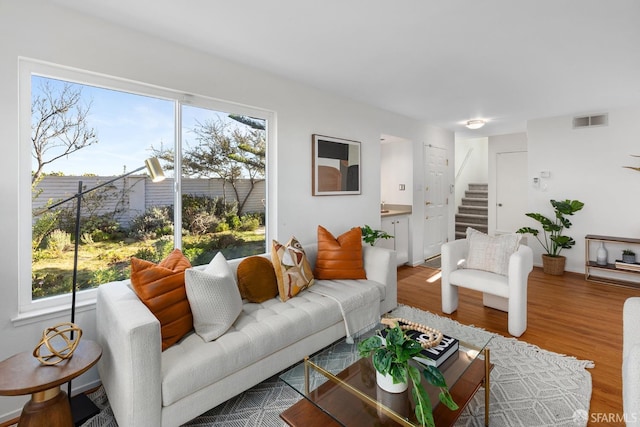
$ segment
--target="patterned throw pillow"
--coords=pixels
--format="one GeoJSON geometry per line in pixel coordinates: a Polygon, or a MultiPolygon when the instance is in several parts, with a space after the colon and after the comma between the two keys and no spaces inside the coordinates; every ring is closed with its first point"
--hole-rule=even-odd
{"type": "Polygon", "coordinates": [[[362,250],[362,236],[360,227],[355,227],[336,238],[327,230],[323,226],[318,226],[318,252],[314,274],[317,279],[366,279],[362,250]]]}
{"type": "Polygon", "coordinates": [[[179,249],[174,249],[167,258],[157,264],[133,257],[131,259],[131,278],[132,288],[141,300],[158,319],[161,325],[162,351],[174,344],[193,329],[193,319],[185,288],[184,271],[192,265],[179,249]]]}
{"type": "Polygon", "coordinates": [[[214,340],[226,332],[238,317],[242,310],[242,299],[232,271],[222,253],[218,252],[203,272],[192,268],[185,270],[185,285],[187,295],[193,315],[193,323],[195,331],[206,342],[214,340]]]}
{"type": "Polygon", "coordinates": [[[273,239],[272,245],[271,256],[277,279],[278,289],[280,299],[284,302],[298,294],[301,291],[313,285],[314,281],[313,272],[302,246],[295,237],[292,237],[284,246],[273,239]]]}
{"type": "Polygon", "coordinates": [[[482,270],[491,272],[506,276],[508,274],[509,258],[518,248],[521,237],[521,235],[516,233],[491,236],[469,227],[466,231],[469,248],[465,268],[482,270]]]}
{"type": "Polygon", "coordinates": [[[257,303],[261,303],[273,298],[279,294],[278,282],[272,262],[268,259],[261,256],[250,256],[239,263],[237,270],[237,278],[241,296],[251,302],[257,303]]]}

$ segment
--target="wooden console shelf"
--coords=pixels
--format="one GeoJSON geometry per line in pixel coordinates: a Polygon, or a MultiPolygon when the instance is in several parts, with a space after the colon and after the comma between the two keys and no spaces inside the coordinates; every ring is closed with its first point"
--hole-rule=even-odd
{"type": "MultiPolygon", "coordinates": [[[[595,255],[590,257],[592,242],[598,243],[609,243],[618,247],[620,251],[631,246],[638,246],[636,253],[640,251],[640,238],[631,238],[595,235],[587,235],[585,238],[585,280],[603,283],[640,288],[640,271],[625,270],[616,267],[615,263],[609,263],[606,265],[598,265],[595,260],[595,255]],[[626,275],[628,279],[638,278],[637,281],[618,278],[613,276],[618,275],[626,275]],[[610,273],[610,276],[597,275],[597,274],[610,273]]],[[[609,260],[614,257],[611,252],[612,248],[608,246],[609,260]]],[[[593,251],[597,250],[597,246],[593,251]]]]}

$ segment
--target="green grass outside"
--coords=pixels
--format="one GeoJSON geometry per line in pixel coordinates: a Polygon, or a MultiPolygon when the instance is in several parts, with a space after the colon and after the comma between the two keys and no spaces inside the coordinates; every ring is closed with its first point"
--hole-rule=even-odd
{"type": "MultiPolygon", "coordinates": [[[[90,289],[110,281],[126,279],[130,277],[130,258],[134,256],[158,263],[174,248],[171,239],[161,238],[155,240],[137,241],[110,241],[80,244],[78,255],[78,289],[90,289]]],[[[227,259],[231,259],[265,253],[265,240],[264,227],[254,231],[229,231],[198,236],[183,236],[182,250],[193,266],[207,264],[220,250],[227,259]]],[[[42,298],[71,292],[74,248],[71,246],[54,254],[47,250],[40,251],[32,264],[32,294],[34,299],[42,298]]]]}

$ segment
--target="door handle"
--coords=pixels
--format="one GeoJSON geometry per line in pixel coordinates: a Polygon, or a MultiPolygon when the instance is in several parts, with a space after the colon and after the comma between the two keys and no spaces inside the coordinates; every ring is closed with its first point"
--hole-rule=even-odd
{"type": "Polygon", "coordinates": [[[431,204],[431,202],[430,201],[426,201],[425,204],[426,206],[427,204],[427,206],[431,204]]]}

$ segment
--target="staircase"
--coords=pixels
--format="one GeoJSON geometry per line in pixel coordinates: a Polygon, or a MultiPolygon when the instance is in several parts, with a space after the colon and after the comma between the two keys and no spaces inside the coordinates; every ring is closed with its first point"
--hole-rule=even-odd
{"type": "Polygon", "coordinates": [[[471,183],[463,198],[461,204],[458,208],[458,212],[455,216],[455,239],[462,239],[466,237],[466,231],[467,227],[471,227],[479,231],[486,233],[488,232],[488,184],[471,183]]]}

